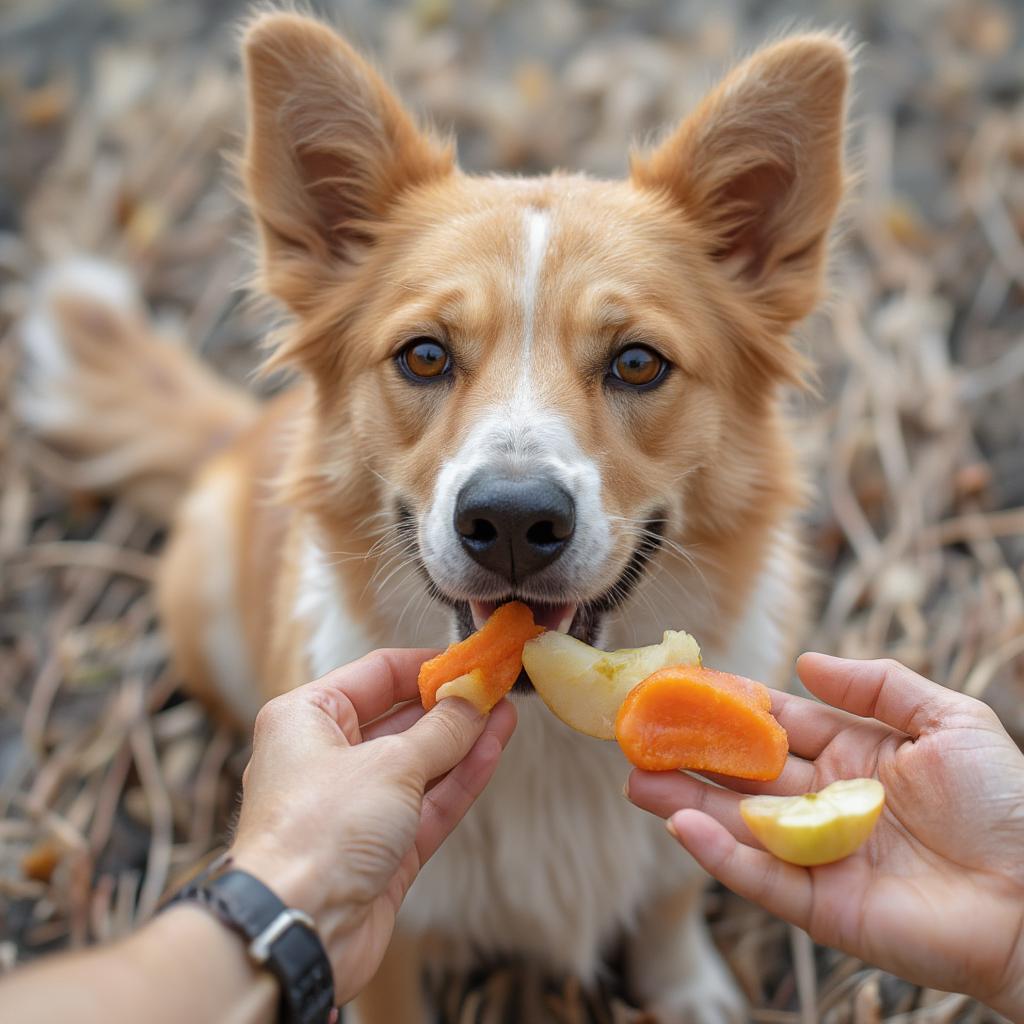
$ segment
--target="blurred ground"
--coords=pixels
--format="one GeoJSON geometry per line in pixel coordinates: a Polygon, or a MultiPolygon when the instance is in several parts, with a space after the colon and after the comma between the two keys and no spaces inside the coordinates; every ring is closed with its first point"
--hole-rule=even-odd
{"type": "MultiPolygon", "coordinates": [[[[343,0],[319,5],[375,55],[413,105],[457,134],[464,167],[529,172],[563,165],[619,175],[628,143],[679,117],[732,55],[792,25],[840,26],[862,41],[854,147],[863,172],[835,270],[835,301],[802,334],[820,370],[820,394],[794,403],[815,486],[806,535],[820,573],[818,628],[806,643],[847,655],[893,654],[925,673],[992,702],[1019,740],[1024,734],[1024,77],[1024,10],[1008,0],[827,0],[812,2],[525,0],[417,0],[412,4],[343,0]]],[[[0,7],[0,842],[0,969],[50,949],[116,936],[147,916],[170,879],[221,839],[244,757],[231,737],[213,730],[166,669],[148,590],[159,540],[153,527],[125,509],[62,493],[60,463],[16,436],[6,408],[15,360],[12,329],[35,271],[70,251],[99,252],[132,265],[163,322],[236,377],[251,369],[265,324],[242,304],[245,222],[223,162],[242,126],[233,26],[244,4],[198,0],[28,0],[0,7]]],[[[715,936],[754,1006],[752,1019],[765,1022],[984,1021],[993,1016],[962,997],[925,992],[809,941],[720,890],[708,900],[715,936]]],[[[636,1016],[611,993],[583,994],[570,983],[500,965],[448,991],[447,1021],[630,1021],[636,1016]]]]}

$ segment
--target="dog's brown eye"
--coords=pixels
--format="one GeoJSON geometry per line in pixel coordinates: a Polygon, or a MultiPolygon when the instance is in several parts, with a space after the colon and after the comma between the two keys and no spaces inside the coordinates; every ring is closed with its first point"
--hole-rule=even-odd
{"type": "Polygon", "coordinates": [[[643,346],[631,346],[621,351],[613,360],[610,369],[611,374],[616,380],[633,387],[641,387],[652,384],[662,376],[667,365],[664,359],[652,350],[643,346]]]}
{"type": "Polygon", "coordinates": [[[440,378],[450,369],[450,358],[445,347],[434,339],[420,338],[412,341],[403,348],[399,354],[398,360],[401,367],[407,375],[416,380],[428,380],[440,378]]]}

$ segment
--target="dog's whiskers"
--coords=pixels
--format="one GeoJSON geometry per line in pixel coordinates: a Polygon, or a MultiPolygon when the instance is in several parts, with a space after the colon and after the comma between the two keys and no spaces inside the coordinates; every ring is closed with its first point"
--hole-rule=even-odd
{"type": "Polygon", "coordinates": [[[410,554],[396,565],[381,582],[375,585],[375,593],[380,597],[386,589],[388,583],[402,570],[411,566],[415,568],[416,559],[414,555],[410,554]]]}
{"type": "Polygon", "coordinates": [[[331,555],[339,555],[343,557],[329,559],[328,565],[335,566],[345,564],[349,562],[383,558],[399,548],[404,548],[407,539],[391,537],[392,538],[382,538],[379,544],[386,540],[390,542],[381,548],[376,544],[363,552],[348,552],[338,551],[327,553],[331,555]]]}
{"type": "MultiPolygon", "coordinates": [[[[697,556],[678,542],[671,539],[651,529],[644,524],[648,521],[629,517],[612,515],[610,519],[623,523],[628,535],[639,540],[646,539],[659,542],[668,556],[677,558],[697,575],[708,595],[712,595],[712,589],[702,568],[698,563],[697,556]]],[[[711,565],[710,561],[705,560],[705,564],[711,565]]]]}
{"type": "Polygon", "coordinates": [[[418,635],[419,630],[423,617],[430,606],[430,599],[429,594],[426,589],[418,588],[407,598],[404,604],[395,626],[395,633],[396,637],[401,636],[401,627],[407,613],[419,602],[423,605],[414,635],[418,635]]]}
{"type": "Polygon", "coordinates": [[[432,606],[432,602],[429,598],[429,592],[426,590],[420,590],[418,596],[424,598],[417,623],[413,635],[418,636],[422,627],[423,621],[432,606]]]}

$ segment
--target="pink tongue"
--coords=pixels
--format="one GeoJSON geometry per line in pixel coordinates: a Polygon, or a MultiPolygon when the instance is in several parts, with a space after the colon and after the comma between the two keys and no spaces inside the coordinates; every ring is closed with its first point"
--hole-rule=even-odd
{"type": "MultiPolygon", "coordinates": [[[[568,631],[576,611],[576,604],[548,605],[536,605],[526,602],[533,612],[536,623],[548,629],[564,632],[568,631]]],[[[470,601],[470,607],[475,628],[479,629],[486,621],[498,606],[497,602],[477,601],[470,601]]]]}

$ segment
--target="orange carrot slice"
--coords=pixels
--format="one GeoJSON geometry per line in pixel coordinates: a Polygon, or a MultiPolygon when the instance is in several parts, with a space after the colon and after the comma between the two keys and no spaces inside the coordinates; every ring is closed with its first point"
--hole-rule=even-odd
{"type": "Polygon", "coordinates": [[[521,602],[510,602],[496,609],[487,621],[479,630],[462,641],[449,646],[446,651],[423,664],[419,671],[418,682],[422,704],[427,711],[437,703],[439,690],[447,683],[457,679],[460,684],[446,695],[461,696],[472,701],[483,713],[491,709],[513,686],[522,668],[522,651],[526,642],[543,632],[543,627],[536,625],[531,610],[521,602]]]}
{"type": "Polygon", "coordinates": [[[657,671],[630,691],[617,714],[615,736],[628,759],[638,767],[649,771],[682,770],[710,771],[751,780],[773,780],[781,774],[789,750],[786,732],[770,714],[771,698],[766,686],[745,678],[693,665],[679,665],[657,671]]]}

